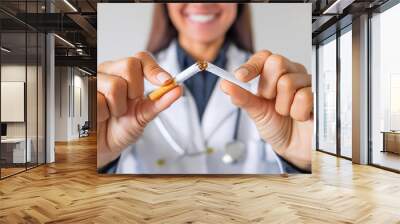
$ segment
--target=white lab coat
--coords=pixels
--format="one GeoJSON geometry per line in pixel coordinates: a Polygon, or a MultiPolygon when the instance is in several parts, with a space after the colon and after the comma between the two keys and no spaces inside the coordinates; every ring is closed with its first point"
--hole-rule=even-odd
{"type": "MultiPolygon", "coordinates": [[[[275,174],[284,172],[281,161],[269,145],[262,141],[253,122],[243,110],[241,114],[238,132],[238,139],[246,145],[246,154],[239,162],[231,164],[226,164],[221,161],[224,153],[225,144],[233,140],[236,118],[237,107],[232,104],[230,97],[223,93],[219,86],[220,79],[215,87],[207,105],[200,125],[194,99],[188,90],[184,89],[184,96],[179,99],[167,109],[158,115],[171,137],[183,148],[189,152],[189,156],[183,156],[174,150],[161,133],[159,127],[153,121],[148,124],[139,140],[135,143],[123,150],[117,164],[116,173],[133,174],[223,174],[262,173],[275,174]],[[213,153],[200,153],[205,151],[207,146],[213,149],[213,153]]],[[[176,42],[172,42],[168,48],[156,55],[157,62],[171,74],[178,74],[180,71],[177,59],[176,42]]],[[[248,54],[231,44],[227,50],[227,70],[231,72],[246,61],[248,54]]],[[[145,89],[148,91],[156,87],[146,82],[145,89]]]]}

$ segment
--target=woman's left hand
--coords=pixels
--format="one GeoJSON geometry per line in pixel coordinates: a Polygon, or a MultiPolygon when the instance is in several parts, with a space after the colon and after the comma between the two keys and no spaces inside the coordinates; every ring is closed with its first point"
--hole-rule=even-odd
{"type": "Polygon", "coordinates": [[[293,62],[284,57],[279,55],[275,55],[268,51],[262,51],[255,54],[235,72],[235,77],[244,82],[247,82],[259,76],[258,94],[255,95],[228,81],[223,80],[221,84],[222,90],[230,96],[234,104],[244,109],[255,123],[262,138],[271,145],[275,152],[299,168],[306,170],[311,170],[311,162],[313,123],[312,111],[313,109],[313,96],[311,88],[311,75],[309,75],[303,65],[293,62]]]}

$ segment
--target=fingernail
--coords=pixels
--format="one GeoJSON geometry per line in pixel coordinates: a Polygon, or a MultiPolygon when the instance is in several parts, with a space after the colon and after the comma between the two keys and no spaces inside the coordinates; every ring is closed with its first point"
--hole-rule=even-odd
{"type": "Polygon", "coordinates": [[[244,79],[248,76],[249,72],[248,69],[242,67],[242,68],[237,69],[235,73],[236,73],[237,77],[240,79],[244,79]]]}
{"type": "Polygon", "coordinates": [[[171,76],[164,72],[160,72],[162,73],[157,74],[156,78],[161,82],[159,83],[165,84],[171,80],[171,76]]]}

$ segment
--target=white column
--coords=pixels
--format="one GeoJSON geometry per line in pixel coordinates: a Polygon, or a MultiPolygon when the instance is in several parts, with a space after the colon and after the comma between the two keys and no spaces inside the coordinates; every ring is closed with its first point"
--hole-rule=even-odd
{"type": "Polygon", "coordinates": [[[354,163],[363,164],[368,164],[368,16],[365,14],[353,20],[352,29],[353,32],[352,37],[352,61],[353,66],[352,93],[353,97],[352,104],[352,159],[354,163]]]}
{"type": "Polygon", "coordinates": [[[46,39],[46,59],[47,63],[46,72],[46,121],[46,163],[50,163],[55,161],[55,147],[54,143],[55,127],[55,49],[54,34],[47,34],[46,39]]]}

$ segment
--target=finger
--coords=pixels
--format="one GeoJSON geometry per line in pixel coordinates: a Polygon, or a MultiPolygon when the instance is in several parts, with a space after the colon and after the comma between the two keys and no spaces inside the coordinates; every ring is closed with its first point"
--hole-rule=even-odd
{"type": "Polygon", "coordinates": [[[266,51],[262,51],[258,52],[251,56],[247,62],[239,67],[235,72],[235,74],[236,78],[240,80],[240,81],[247,82],[249,81],[257,76],[262,73],[264,66],[264,64],[268,57],[272,55],[272,53],[268,51],[264,50],[266,51]]]}
{"type": "Polygon", "coordinates": [[[290,116],[294,119],[298,121],[305,121],[310,119],[311,117],[313,106],[313,95],[311,87],[307,87],[301,89],[296,92],[292,106],[290,112],[290,116]]]}
{"type": "Polygon", "coordinates": [[[133,57],[129,57],[115,61],[110,61],[102,63],[98,67],[98,72],[101,73],[113,75],[118,76],[126,80],[128,88],[128,95],[129,99],[134,99],[138,97],[142,97],[144,93],[143,74],[141,64],[139,59],[133,57]]]}
{"type": "Polygon", "coordinates": [[[275,99],[277,92],[277,82],[281,76],[287,73],[300,73],[300,72],[304,73],[301,65],[296,63],[292,62],[286,58],[280,55],[271,55],[265,62],[264,68],[260,78],[259,83],[258,89],[260,95],[268,99],[275,99]]]}
{"type": "Polygon", "coordinates": [[[99,92],[97,92],[97,118],[98,122],[102,122],[106,121],[109,117],[110,116],[107,104],[104,95],[99,92]]]}
{"type": "Polygon", "coordinates": [[[280,77],[277,83],[277,95],[276,97],[275,108],[278,113],[284,116],[288,116],[290,113],[290,109],[294,99],[294,97],[298,89],[311,86],[311,76],[307,74],[295,73],[289,73],[280,77]]]}
{"type": "Polygon", "coordinates": [[[162,96],[162,97],[155,101],[149,100],[151,99],[146,99],[141,102],[142,104],[138,107],[138,111],[134,111],[132,112],[137,114],[136,115],[138,121],[140,125],[144,126],[153,119],[161,112],[166,109],[173,103],[181,96],[182,96],[183,91],[181,86],[177,86],[162,96]]]}
{"type": "Polygon", "coordinates": [[[97,74],[98,81],[97,85],[98,87],[98,91],[104,95],[107,104],[110,112],[112,116],[118,117],[126,113],[127,109],[127,85],[126,81],[122,78],[118,76],[110,75],[106,75],[99,73],[97,74]]]}
{"type": "Polygon", "coordinates": [[[152,56],[149,53],[145,52],[139,52],[134,56],[140,60],[143,72],[147,80],[156,85],[163,85],[169,82],[172,78],[172,76],[159,66],[152,56]]]}
{"type": "Polygon", "coordinates": [[[291,62],[294,64],[295,70],[299,73],[301,73],[308,74],[307,70],[304,65],[300,64],[301,63],[291,62]]]}
{"type": "Polygon", "coordinates": [[[220,85],[222,90],[227,94],[230,95],[232,102],[237,106],[244,109],[249,115],[249,116],[257,121],[257,119],[263,117],[264,113],[268,110],[267,109],[262,107],[268,107],[266,106],[271,105],[268,100],[267,102],[266,100],[255,95],[247,91],[228,81],[224,80],[222,80],[220,85]]]}

